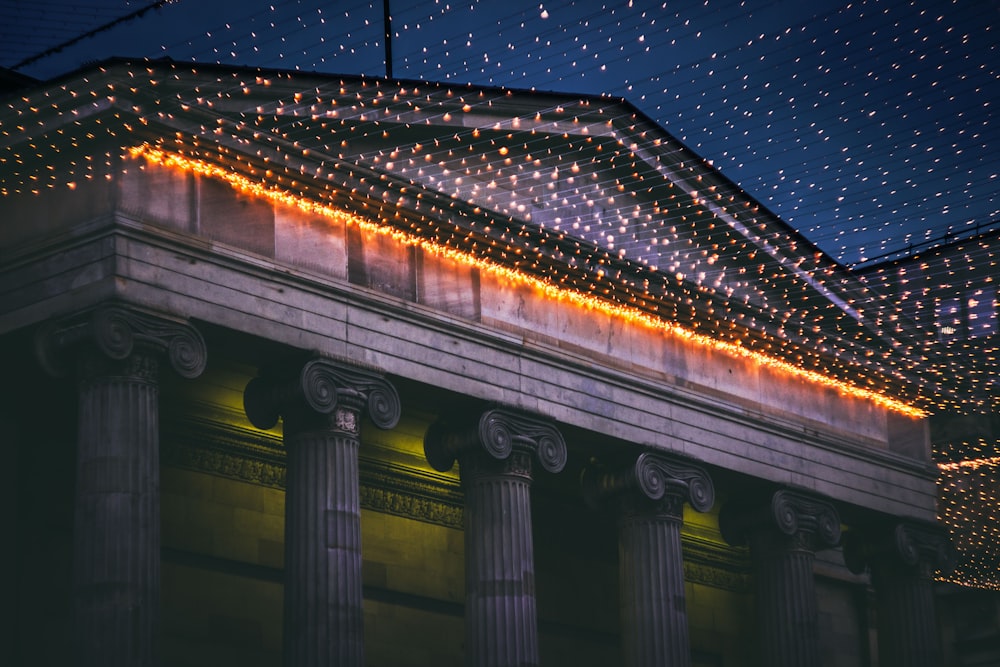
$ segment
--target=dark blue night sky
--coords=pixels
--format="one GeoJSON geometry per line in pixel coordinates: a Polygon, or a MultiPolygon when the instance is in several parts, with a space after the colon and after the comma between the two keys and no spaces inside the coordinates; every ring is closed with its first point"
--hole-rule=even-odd
{"type": "MultiPolygon", "coordinates": [[[[1000,224],[1000,130],[994,113],[1000,97],[1000,4],[990,1],[735,2],[593,2],[393,2],[393,75],[410,79],[441,80],[625,97],[835,258],[850,264],[1000,224]]],[[[22,67],[15,66],[31,56],[154,3],[90,0],[76,2],[0,1],[0,64],[37,78],[49,78],[110,55],[139,56],[380,76],[385,74],[382,1],[332,3],[321,0],[285,2],[177,0],[22,67]]]]}

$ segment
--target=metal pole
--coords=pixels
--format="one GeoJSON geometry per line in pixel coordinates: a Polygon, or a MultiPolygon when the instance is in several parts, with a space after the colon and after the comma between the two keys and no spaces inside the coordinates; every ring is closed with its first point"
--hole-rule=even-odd
{"type": "Polygon", "coordinates": [[[385,64],[386,78],[393,78],[392,61],[392,46],[391,23],[390,0],[383,0],[384,31],[385,39],[385,64]]]}

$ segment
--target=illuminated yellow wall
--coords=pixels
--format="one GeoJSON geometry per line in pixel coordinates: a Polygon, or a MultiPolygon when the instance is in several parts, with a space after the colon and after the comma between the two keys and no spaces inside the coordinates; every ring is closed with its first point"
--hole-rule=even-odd
{"type": "MultiPolygon", "coordinates": [[[[281,639],[284,493],[280,490],[190,470],[165,468],[162,479],[163,565],[163,633],[165,665],[215,665],[222,664],[273,665],[280,662],[281,639]]],[[[365,589],[366,645],[369,665],[461,664],[462,627],[461,604],[464,597],[462,531],[372,511],[362,511],[363,574],[365,589]]]]}
{"type": "Polygon", "coordinates": [[[164,664],[191,665],[215,665],[234,662],[247,665],[272,665],[280,663],[281,643],[284,493],[279,490],[241,482],[214,475],[168,467],[162,470],[161,496],[163,564],[162,583],[164,664]]]}
{"type": "MultiPolygon", "coordinates": [[[[284,495],[277,467],[253,457],[279,441],[276,432],[257,432],[235,416],[240,389],[249,377],[247,367],[217,358],[204,377],[192,382],[165,377],[162,388],[162,648],[164,665],[280,665],[284,495]],[[256,483],[239,477],[256,474],[256,483]]],[[[456,499],[443,491],[437,505],[443,509],[434,522],[371,508],[370,496],[362,513],[366,646],[370,666],[462,665],[464,634],[463,613],[464,589],[463,534],[446,506],[456,499]]],[[[62,652],[69,627],[73,456],[73,385],[47,383],[19,397],[11,416],[31,427],[32,437],[19,445],[18,559],[20,652],[29,651],[39,665],[61,665],[70,659],[62,652]]],[[[578,494],[578,478],[538,474],[533,497],[540,646],[544,664],[619,665],[616,527],[613,518],[587,509],[578,494]]],[[[684,530],[689,624],[696,665],[750,666],[754,650],[752,601],[744,553],[725,547],[718,534],[717,515],[687,512],[684,530]]],[[[428,472],[420,466],[419,442],[434,414],[412,408],[393,432],[366,430],[362,451],[378,463],[407,469],[415,479],[428,472]]],[[[844,615],[836,603],[820,606],[830,628],[841,628],[844,615]]],[[[428,403],[405,386],[404,406],[428,403]]]]}
{"type": "MultiPolygon", "coordinates": [[[[166,406],[163,451],[164,640],[170,664],[207,664],[208,656],[237,656],[247,664],[273,664],[280,656],[283,541],[283,463],[279,457],[250,470],[247,463],[265,449],[280,456],[280,428],[266,433],[252,428],[239,409],[242,389],[253,369],[219,358],[195,383],[165,378],[163,389],[166,406]]],[[[435,416],[435,398],[413,393],[418,387],[402,383],[404,416],[391,432],[365,426],[362,447],[362,535],[366,652],[369,665],[461,665],[464,656],[464,568],[461,517],[448,503],[461,503],[456,469],[444,476],[431,470],[422,454],[422,435],[435,416]],[[372,489],[373,475],[382,470],[406,471],[415,480],[437,479],[450,484],[437,501],[430,497],[408,506],[405,488],[372,489]],[[424,519],[401,515],[407,512],[424,515],[424,519]]],[[[533,514],[540,648],[544,664],[606,665],[620,662],[618,602],[617,528],[612,514],[588,509],[579,493],[578,472],[586,460],[573,453],[570,471],[558,476],[539,473],[534,485],[533,514]]],[[[692,548],[687,596],[693,649],[704,660],[724,659],[726,665],[741,666],[750,632],[746,623],[749,588],[744,556],[724,545],[718,532],[717,513],[686,512],[684,542],[692,548]],[[707,581],[723,582],[724,589],[707,581]]]]}

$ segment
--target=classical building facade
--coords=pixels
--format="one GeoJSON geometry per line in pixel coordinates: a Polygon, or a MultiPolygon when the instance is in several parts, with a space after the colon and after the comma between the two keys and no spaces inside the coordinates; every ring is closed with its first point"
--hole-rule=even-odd
{"type": "Polygon", "coordinates": [[[1000,605],[996,591],[1000,589],[1000,526],[996,519],[996,509],[1000,503],[1000,450],[1000,425],[996,420],[998,356],[997,291],[1000,234],[994,229],[948,240],[867,266],[858,272],[870,286],[885,293],[900,309],[899,323],[917,334],[924,347],[942,350],[941,376],[963,378],[965,403],[938,410],[929,419],[933,455],[939,469],[939,514],[949,529],[955,550],[953,569],[940,577],[957,585],[941,588],[940,606],[946,618],[945,640],[961,664],[992,664],[1000,661],[1000,605]]]}
{"type": "Polygon", "coordinates": [[[0,334],[3,338],[8,514],[16,528],[4,599],[18,621],[6,630],[14,664],[477,665],[941,665],[932,576],[950,560],[946,533],[937,523],[935,475],[928,433],[929,383],[899,362],[897,338],[864,312],[866,287],[623,100],[148,62],[112,61],[12,94],[0,109],[0,334]]]}

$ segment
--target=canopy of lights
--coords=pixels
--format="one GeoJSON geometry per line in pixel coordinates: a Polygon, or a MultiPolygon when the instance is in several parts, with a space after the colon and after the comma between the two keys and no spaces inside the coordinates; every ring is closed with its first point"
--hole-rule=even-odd
{"type": "MultiPolygon", "coordinates": [[[[661,3],[390,3],[388,42],[383,1],[353,2],[217,3],[83,1],[42,9],[18,3],[0,8],[0,65],[47,80],[95,59],[118,54],[172,61],[120,60],[25,88],[0,101],[0,194],[13,195],[63,189],[150,161],[197,171],[263,197],[367,224],[399,239],[530,283],[586,308],[599,308],[909,414],[994,411],[999,403],[995,289],[1000,158],[988,149],[1000,143],[994,111],[1000,84],[1000,8],[975,3],[874,0],[789,7],[784,3],[705,2],[678,7],[661,3]]],[[[974,455],[941,457],[945,517],[956,527],[960,516],[987,526],[976,497],[949,492],[970,475],[995,488],[996,444],[988,441],[974,455]]],[[[964,583],[1000,585],[995,568],[972,566],[954,576],[964,583]]]]}
{"type": "Polygon", "coordinates": [[[209,5],[191,0],[64,0],[60,2],[4,3],[0,8],[0,65],[43,80],[110,56],[144,57],[321,72],[404,78],[624,97],[842,264],[854,264],[997,226],[1000,216],[997,183],[1000,166],[990,147],[1000,142],[1000,129],[995,121],[1000,13],[998,4],[949,0],[928,4],[910,0],[824,0],[808,3],[702,0],[695,2],[569,0],[557,3],[532,2],[349,0],[331,5],[323,0],[217,0],[209,5]],[[391,56],[386,64],[385,7],[389,7],[391,56]]]}
{"type": "Polygon", "coordinates": [[[238,173],[238,187],[338,208],[430,248],[461,254],[493,266],[512,268],[585,303],[662,324],[671,331],[910,414],[921,414],[943,398],[961,396],[952,389],[927,388],[926,371],[899,351],[908,347],[877,310],[866,314],[867,288],[624,101],[514,91],[225,68],[121,61],[13,98],[0,120],[6,151],[0,194],[40,193],[112,173],[121,154],[163,161],[164,151],[175,156],[168,164],[209,174],[238,173]]]}

